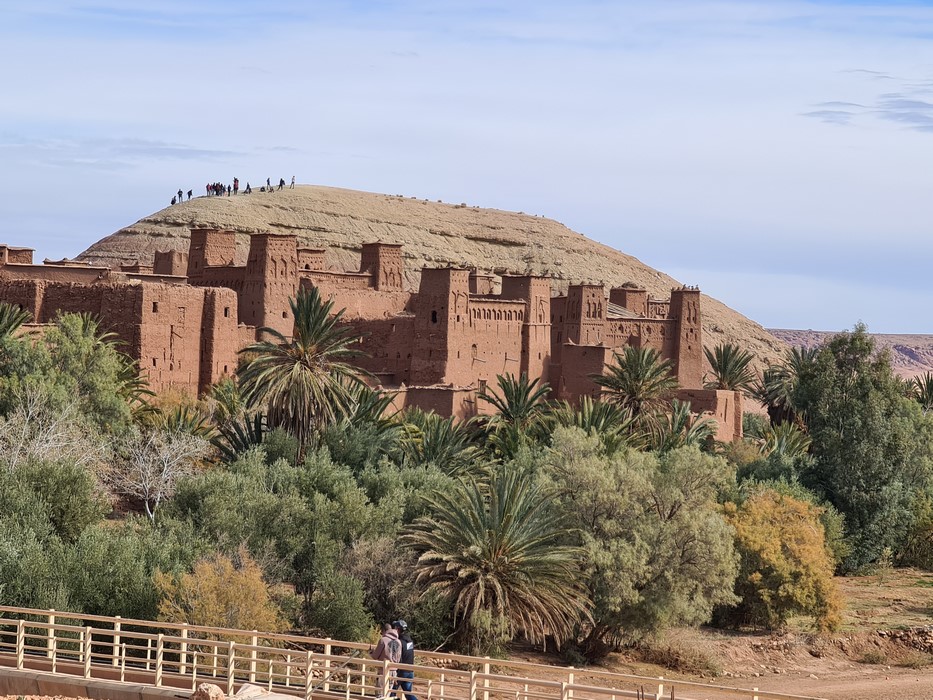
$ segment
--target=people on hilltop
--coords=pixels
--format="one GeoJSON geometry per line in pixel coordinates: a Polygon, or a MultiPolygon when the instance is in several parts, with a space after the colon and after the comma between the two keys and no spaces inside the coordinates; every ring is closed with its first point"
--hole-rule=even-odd
{"type": "Polygon", "coordinates": [[[291,178],[291,180],[290,189],[294,189],[296,180],[296,176],[294,174],[291,178]]]}
{"type": "Polygon", "coordinates": [[[180,204],[183,200],[183,191],[180,187],[177,192],[177,199],[180,204]]]}
{"type": "Polygon", "coordinates": [[[239,187],[239,182],[238,178],[235,177],[233,180],[233,195],[237,195],[239,187]]]}
{"type": "MultiPolygon", "coordinates": [[[[375,649],[370,647],[369,654],[374,660],[381,661],[387,661],[393,664],[400,662],[402,651],[402,644],[399,639],[399,635],[397,631],[390,622],[381,624],[381,637],[375,649]]],[[[377,696],[386,696],[386,680],[380,669],[377,684],[377,696]]]]}
{"type": "Polygon", "coordinates": [[[175,205],[176,203],[176,198],[174,195],[171,200],[171,205],[175,205]]]}
{"type": "Polygon", "coordinates": [[[190,201],[190,198],[191,200],[193,194],[193,190],[189,189],[186,194],[187,194],[187,200],[190,201]]]}
{"type": "Polygon", "coordinates": [[[279,184],[278,186],[278,190],[282,190],[284,188],[285,182],[284,178],[280,178],[279,184]]]}
{"type": "Polygon", "coordinates": [[[249,182],[247,182],[246,187],[244,191],[244,194],[251,194],[252,190],[249,182]]]}

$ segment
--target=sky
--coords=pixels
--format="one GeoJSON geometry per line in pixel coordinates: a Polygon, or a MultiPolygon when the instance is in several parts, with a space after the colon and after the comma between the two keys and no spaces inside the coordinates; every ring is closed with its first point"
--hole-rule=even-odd
{"type": "Polygon", "coordinates": [[[174,0],[140,3],[123,0],[0,0],[0,242],[37,248],[37,259],[73,257],[95,241],[167,205],[177,189],[201,191],[208,180],[262,182],[267,177],[454,202],[546,215],[701,289],[767,327],[840,331],[862,321],[879,333],[933,333],[933,1],[755,0],[575,0],[453,1],[174,0]]]}

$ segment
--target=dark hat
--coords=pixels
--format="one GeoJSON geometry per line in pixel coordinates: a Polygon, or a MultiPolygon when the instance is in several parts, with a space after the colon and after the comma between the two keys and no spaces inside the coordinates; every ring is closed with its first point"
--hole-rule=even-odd
{"type": "Polygon", "coordinates": [[[402,632],[406,632],[408,629],[408,625],[406,621],[402,619],[398,619],[400,620],[393,621],[392,624],[393,627],[402,632]]]}

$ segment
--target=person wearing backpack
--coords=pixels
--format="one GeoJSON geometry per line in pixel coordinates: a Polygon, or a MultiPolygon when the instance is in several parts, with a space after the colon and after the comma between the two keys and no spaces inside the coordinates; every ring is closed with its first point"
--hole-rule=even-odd
{"type": "MultiPolygon", "coordinates": [[[[401,654],[400,663],[403,665],[414,665],[415,646],[409,633],[407,621],[400,619],[393,622],[392,626],[397,632],[399,640],[401,643],[401,654]]],[[[405,695],[405,700],[418,700],[417,696],[411,693],[412,689],[414,674],[413,670],[398,670],[396,674],[398,678],[408,680],[398,680],[394,688],[401,689],[405,695]]]]}
{"type": "MultiPolygon", "coordinates": [[[[383,623],[381,626],[381,637],[375,649],[371,647],[369,652],[372,659],[379,661],[387,661],[391,664],[399,663],[402,653],[402,645],[399,639],[398,633],[391,623],[383,623]]],[[[383,697],[385,688],[385,679],[380,669],[377,681],[377,697],[383,697]]]]}

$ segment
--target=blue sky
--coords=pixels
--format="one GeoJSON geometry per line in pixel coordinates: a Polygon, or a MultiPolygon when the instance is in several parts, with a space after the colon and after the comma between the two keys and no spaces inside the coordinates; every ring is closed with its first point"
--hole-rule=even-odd
{"type": "Polygon", "coordinates": [[[507,3],[425,0],[363,2],[165,0],[147,5],[114,0],[0,1],[0,62],[5,66],[0,114],[0,240],[37,248],[39,257],[72,256],[105,235],[167,205],[174,191],[218,179],[256,182],[296,174],[300,181],[531,212],[551,217],[702,289],[768,327],[843,329],[863,319],[872,331],[933,333],[933,289],[928,272],[933,250],[933,2],[661,0],[639,2],[519,0],[507,3]]]}

